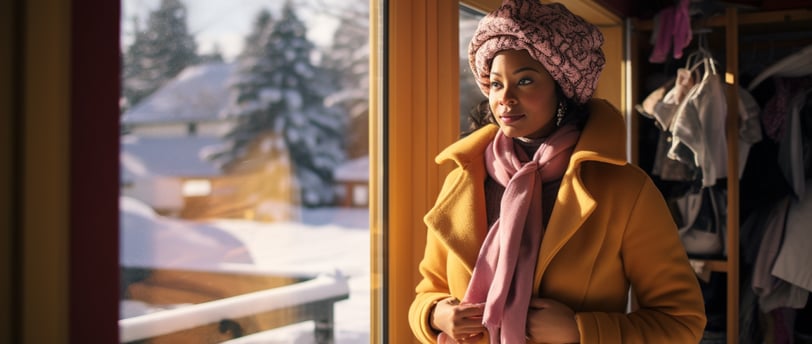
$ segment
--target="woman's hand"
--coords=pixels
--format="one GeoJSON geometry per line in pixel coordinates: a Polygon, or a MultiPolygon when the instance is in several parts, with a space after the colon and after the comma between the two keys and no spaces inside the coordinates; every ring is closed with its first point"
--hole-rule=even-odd
{"type": "Polygon", "coordinates": [[[458,343],[473,343],[480,339],[484,334],[486,330],[482,323],[482,318],[484,310],[484,304],[460,304],[459,300],[453,297],[449,297],[440,301],[436,304],[431,316],[431,326],[435,329],[443,332],[458,343]]]}
{"type": "Polygon", "coordinates": [[[527,321],[527,330],[529,342],[540,343],[580,343],[580,335],[575,318],[574,311],[562,303],[552,299],[539,298],[531,300],[527,321]]]}

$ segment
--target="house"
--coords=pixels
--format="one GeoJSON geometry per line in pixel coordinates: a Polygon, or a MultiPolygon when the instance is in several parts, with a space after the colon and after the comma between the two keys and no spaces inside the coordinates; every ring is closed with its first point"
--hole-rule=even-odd
{"type": "Polygon", "coordinates": [[[369,207],[369,156],[364,156],[349,161],[337,168],[334,174],[336,185],[336,193],[340,206],[351,207],[369,207]]]}
{"type": "Polygon", "coordinates": [[[124,113],[121,118],[122,132],[144,137],[148,136],[153,137],[205,136],[218,137],[227,132],[234,118],[222,118],[218,113],[227,105],[229,92],[228,82],[234,68],[233,63],[211,62],[187,67],[176,77],[124,113]]]}
{"type": "Polygon", "coordinates": [[[221,138],[231,127],[235,118],[219,116],[228,103],[228,81],[233,70],[232,63],[213,62],[189,67],[172,80],[122,115],[122,128],[120,161],[121,167],[121,195],[136,198],[154,208],[159,214],[190,219],[223,218],[240,218],[267,221],[289,220],[297,216],[294,209],[298,208],[298,193],[285,146],[273,134],[263,135],[250,144],[245,157],[229,166],[221,166],[205,157],[208,152],[223,144],[221,138]]]}

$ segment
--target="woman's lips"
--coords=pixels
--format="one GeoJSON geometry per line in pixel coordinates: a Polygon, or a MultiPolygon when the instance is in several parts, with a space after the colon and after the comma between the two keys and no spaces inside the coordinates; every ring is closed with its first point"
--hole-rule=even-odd
{"type": "Polygon", "coordinates": [[[500,118],[504,124],[510,124],[520,120],[521,119],[525,117],[523,114],[504,114],[500,116],[500,118]]]}

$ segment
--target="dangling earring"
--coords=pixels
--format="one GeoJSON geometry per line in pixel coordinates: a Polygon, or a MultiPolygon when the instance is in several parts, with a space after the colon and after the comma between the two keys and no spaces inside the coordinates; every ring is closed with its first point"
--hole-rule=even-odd
{"type": "Polygon", "coordinates": [[[556,127],[560,127],[566,112],[566,104],[563,102],[559,102],[556,114],[556,127]]]}

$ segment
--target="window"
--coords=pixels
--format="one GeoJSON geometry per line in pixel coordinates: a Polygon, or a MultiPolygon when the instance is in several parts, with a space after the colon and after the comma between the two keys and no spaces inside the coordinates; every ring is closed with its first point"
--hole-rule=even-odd
{"type": "Polygon", "coordinates": [[[120,247],[121,291],[120,335],[123,342],[152,339],[174,342],[281,343],[308,342],[369,343],[371,330],[370,213],[369,160],[369,3],[332,0],[294,0],[285,2],[212,0],[122,0],[121,37],[122,64],[121,125],[127,129],[121,136],[120,247]]]}
{"type": "Polygon", "coordinates": [[[484,14],[461,3],[460,7],[459,22],[460,62],[460,130],[463,134],[472,129],[472,124],[469,117],[472,112],[476,111],[479,104],[487,99],[481,92],[472,74],[469,63],[468,50],[468,45],[479,22],[484,16],[484,14]]]}

